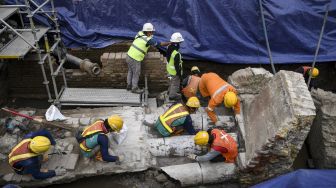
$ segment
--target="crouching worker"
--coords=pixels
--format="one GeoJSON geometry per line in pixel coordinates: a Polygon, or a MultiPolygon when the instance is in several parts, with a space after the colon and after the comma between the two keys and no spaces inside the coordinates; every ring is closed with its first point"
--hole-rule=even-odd
{"type": "Polygon", "coordinates": [[[179,135],[185,130],[190,134],[192,135],[196,134],[196,132],[192,124],[192,120],[190,115],[191,113],[195,113],[200,106],[200,103],[197,97],[193,97],[189,98],[186,104],[178,103],[171,106],[165,113],[160,116],[159,117],[155,124],[156,129],[157,129],[162,136],[166,137],[170,136],[179,135]]]}
{"type": "Polygon", "coordinates": [[[223,130],[218,129],[214,128],[216,129],[210,129],[207,131],[201,131],[196,134],[194,138],[195,144],[197,145],[204,146],[208,145],[210,148],[208,153],[204,155],[200,156],[193,154],[188,155],[188,158],[201,162],[206,161],[216,162],[223,161],[227,163],[234,163],[238,154],[238,150],[236,141],[228,134],[223,130]]]}
{"type": "Polygon", "coordinates": [[[49,149],[51,145],[56,145],[55,141],[49,132],[45,130],[41,130],[36,132],[32,132],[24,136],[24,139],[17,145],[12,149],[9,155],[9,163],[16,173],[22,175],[32,175],[36,179],[45,179],[60,175],[64,175],[66,173],[65,169],[59,169],[53,170],[41,169],[41,163],[48,159],[46,153],[49,149]]]}
{"type": "Polygon", "coordinates": [[[122,129],[123,125],[123,119],[117,115],[113,115],[108,118],[104,120],[99,120],[94,123],[83,130],[82,135],[81,133],[81,138],[77,138],[80,144],[81,151],[85,158],[90,158],[95,156],[95,159],[100,161],[113,162],[119,161],[119,157],[110,155],[108,150],[109,146],[108,138],[106,134],[110,132],[114,132],[114,131],[118,132],[122,129]]]}

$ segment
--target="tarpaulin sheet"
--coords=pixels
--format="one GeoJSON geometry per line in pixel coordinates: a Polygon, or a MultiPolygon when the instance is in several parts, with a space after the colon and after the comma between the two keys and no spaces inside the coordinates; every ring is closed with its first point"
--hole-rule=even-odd
{"type": "Polygon", "coordinates": [[[251,188],[323,188],[332,188],[336,187],[336,170],[313,170],[301,169],[275,178],[256,185],[251,188]]]}
{"type": "MultiPolygon", "coordinates": [[[[148,0],[144,1],[134,0],[54,0],[58,13],[63,39],[68,47],[78,47],[101,48],[120,41],[133,38],[145,22],[151,22],[156,27],[155,38],[160,41],[167,41],[173,32],[181,32],[185,40],[182,45],[181,50],[184,57],[207,60],[223,63],[255,63],[268,64],[269,62],[259,7],[258,0],[221,0],[215,1],[193,0],[148,0]]],[[[270,45],[273,57],[275,63],[299,63],[312,62],[317,44],[326,7],[330,0],[263,0],[264,12],[270,45]]],[[[334,0],[330,8],[329,14],[317,61],[323,62],[336,60],[336,1],[334,0]]],[[[16,0],[7,0],[7,2],[14,4],[16,0]]],[[[43,0],[34,0],[40,4],[43,0]]]]}

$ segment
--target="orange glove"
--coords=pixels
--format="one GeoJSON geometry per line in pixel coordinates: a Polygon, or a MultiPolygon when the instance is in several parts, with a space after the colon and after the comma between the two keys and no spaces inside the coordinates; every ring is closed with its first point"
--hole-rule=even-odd
{"type": "Polygon", "coordinates": [[[215,123],[219,120],[218,119],[215,112],[214,111],[214,110],[208,107],[204,110],[208,113],[207,114],[213,123],[215,123]]]}

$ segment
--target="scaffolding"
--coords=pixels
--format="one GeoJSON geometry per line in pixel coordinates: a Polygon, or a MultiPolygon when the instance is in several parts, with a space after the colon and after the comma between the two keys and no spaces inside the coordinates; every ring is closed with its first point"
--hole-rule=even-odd
{"type": "Polygon", "coordinates": [[[45,0],[41,5],[32,0],[24,0],[24,3],[16,3],[16,5],[0,5],[0,34],[5,32],[9,33],[6,41],[0,41],[0,61],[12,59],[22,60],[27,59],[28,54],[33,54],[37,60],[42,72],[43,80],[48,96],[48,102],[52,103],[60,107],[62,106],[122,106],[126,105],[131,106],[146,106],[148,93],[147,84],[147,77],[145,80],[146,84],[145,92],[141,94],[130,93],[123,89],[86,88],[68,88],[65,73],[63,66],[66,61],[66,56],[61,54],[62,49],[62,44],[59,25],[53,0],[45,0]],[[33,18],[39,14],[51,21],[50,27],[39,26],[35,24],[33,18]],[[54,94],[54,98],[52,97],[48,79],[44,65],[47,60],[49,65],[50,73],[54,94]],[[19,14],[20,26],[14,27],[7,21],[13,14],[19,14]],[[57,88],[56,77],[60,74],[62,74],[64,85],[59,89],[57,88]],[[58,67],[54,70],[51,56],[56,54],[58,62],[58,67]],[[53,38],[51,45],[49,43],[48,36],[53,38]],[[44,41],[44,49],[39,45],[44,41]]]}
{"type": "Polygon", "coordinates": [[[13,59],[22,60],[26,57],[28,53],[32,53],[37,56],[43,77],[43,83],[45,86],[47,93],[49,102],[54,102],[50,90],[44,63],[48,61],[55,98],[58,98],[59,94],[56,82],[56,76],[61,72],[63,76],[64,86],[67,87],[67,85],[63,65],[65,61],[64,57],[62,58],[59,51],[61,41],[59,25],[57,20],[57,16],[53,0],[47,0],[40,4],[37,3],[33,0],[24,0],[24,4],[8,5],[0,5],[0,23],[2,27],[0,30],[0,34],[7,32],[9,33],[8,41],[3,41],[0,47],[0,59],[3,60],[13,59]],[[50,27],[37,26],[32,18],[38,14],[42,14],[53,23],[50,27]],[[18,14],[20,19],[20,26],[14,27],[7,21],[13,14],[18,14]],[[52,63],[51,53],[57,53],[58,57],[58,68],[54,71],[52,63]],[[50,46],[47,35],[54,37],[54,42],[50,46]],[[44,39],[44,49],[41,48],[39,42],[44,39]],[[45,10],[47,5],[50,6],[49,10],[45,10]],[[24,19],[28,20],[27,24],[24,19]]]}

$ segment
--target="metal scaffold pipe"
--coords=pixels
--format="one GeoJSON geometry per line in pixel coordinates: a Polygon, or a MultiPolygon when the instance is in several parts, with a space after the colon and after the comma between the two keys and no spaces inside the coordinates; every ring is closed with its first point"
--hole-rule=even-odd
{"type": "Polygon", "coordinates": [[[86,59],[83,60],[70,54],[66,54],[66,61],[72,64],[76,65],[83,71],[87,72],[92,75],[99,75],[101,71],[101,69],[98,64],[94,63],[93,64],[90,60],[86,59]]]}

